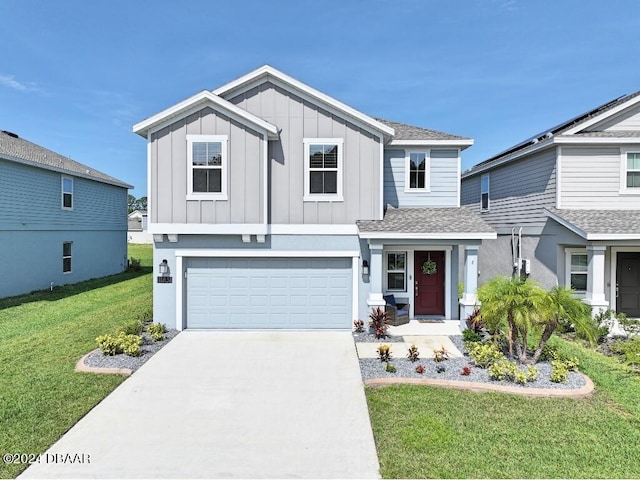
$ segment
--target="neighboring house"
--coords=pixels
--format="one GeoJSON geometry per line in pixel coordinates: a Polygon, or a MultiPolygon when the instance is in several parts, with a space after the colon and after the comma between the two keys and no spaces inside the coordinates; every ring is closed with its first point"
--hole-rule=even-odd
{"type": "Polygon", "coordinates": [[[459,205],[460,152],[472,144],[472,139],[372,118],[266,65],[213,91],[203,91],[135,125],[132,130],[148,140],[149,230],[154,236],[154,320],[181,328],[351,328],[354,319],[367,320],[371,308],[384,305],[383,295],[390,293],[410,304],[411,318],[459,319],[458,282],[465,283],[464,310],[474,307],[477,276],[477,253],[483,239],[494,238],[496,233],[477,216],[459,205]]]}
{"type": "Polygon", "coordinates": [[[153,243],[152,235],[148,231],[148,215],[146,210],[135,210],[128,214],[128,242],[136,244],[149,244],[153,243]]]}
{"type": "Polygon", "coordinates": [[[478,213],[498,231],[498,240],[484,244],[480,261],[481,283],[495,275],[517,273],[525,266],[531,277],[541,281],[547,287],[558,284],[572,287],[596,311],[610,308],[636,317],[640,316],[640,92],[615,100],[535,136],[473,167],[462,174],[462,203],[478,213]]]}
{"type": "Polygon", "coordinates": [[[87,166],[27,141],[10,132],[2,131],[0,135],[0,243],[2,250],[0,297],[6,297],[121,272],[127,267],[126,209],[129,185],[87,166]]]}

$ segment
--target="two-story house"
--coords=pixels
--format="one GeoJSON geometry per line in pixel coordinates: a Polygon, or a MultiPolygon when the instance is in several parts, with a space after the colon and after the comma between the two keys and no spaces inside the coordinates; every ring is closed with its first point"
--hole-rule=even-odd
{"type": "Polygon", "coordinates": [[[640,316],[640,92],[619,98],[532,137],[497,155],[476,165],[462,174],[462,203],[481,215],[498,233],[498,240],[484,243],[480,263],[483,282],[498,274],[527,273],[548,287],[557,284],[572,287],[596,312],[608,308],[636,317],[640,316]]]}
{"type": "Polygon", "coordinates": [[[495,231],[459,204],[460,152],[472,144],[471,139],[373,118],[271,67],[266,65],[212,91],[203,91],[135,125],[132,130],[148,140],[149,230],[154,236],[154,320],[179,328],[351,328],[354,319],[366,319],[372,307],[385,305],[384,295],[391,293],[409,304],[411,318],[459,319],[458,284],[464,283],[463,308],[471,308],[475,302],[478,251],[483,239],[495,238],[495,231]]]}
{"type": "Polygon", "coordinates": [[[0,244],[2,248],[0,267],[3,279],[0,283],[0,298],[104,276],[121,272],[127,267],[127,191],[131,186],[106,174],[30,142],[11,132],[1,131],[0,136],[0,244]]]}

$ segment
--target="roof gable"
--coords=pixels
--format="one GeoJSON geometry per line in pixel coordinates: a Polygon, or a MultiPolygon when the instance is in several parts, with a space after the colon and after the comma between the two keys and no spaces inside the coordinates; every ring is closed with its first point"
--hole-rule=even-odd
{"type": "Polygon", "coordinates": [[[393,128],[343,103],[291,77],[267,64],[253,71],[214,90],[213,94],[228,100],[257,86],[268,81],[292,93],[341,117],[345,117],[355,124],[373,133],[382,134],[387,140],[393,137],[395,133],[393,128]]]}
{"type": "Polygon", "coordinates": [[[144,120],[133,126],[133,132],[145,137],[150,133],[158,130],[203,108],[208,106],[219,112],[221,111],[230,117],[244,125],[250,126],[262,132],[266,132],[269,138],[277,138],[278,134],[278,130],[275,126],[256,116],[244,110],[213,93],[205,90],[198,93],[144,120]]]}
{"type": "Polygon", "coordinates": [[[4,131],[0,131],[0,159],[4,159],[10,161],[37,167],[66,174],[73,176],[80,177],[129,189],[134,187],[126,183],[81,163],[40,146],[9,132],[4,131]]]}

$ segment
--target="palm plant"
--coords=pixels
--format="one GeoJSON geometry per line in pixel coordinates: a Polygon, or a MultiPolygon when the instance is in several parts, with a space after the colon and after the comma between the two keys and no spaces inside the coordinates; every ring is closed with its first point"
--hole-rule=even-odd
{"type": "Polygon", "coordinates": [[[490,331],[494,332],[506,327],[506,333],[510,358],[517,357],[521,363],[527,363],[527,344],[529,333],[533,331],[543,323],[541,316],[545,312],[546,300],[546,292],[536,282],[519,278],[497,277],[478,288],[478,298],[481,303],[481,315],[483,321],[490,331]]]}
{"type": "Polygon", "coordinates": [[[532,363],[536,363],[539,359],[546,344],[553,333],[562,321],[572,324],[579,335],[593,345],[595,344],[598,336],[597,325],[592,318],[590,307],[584,303],[574,295],[574,291],[569,288],[556,286],[547,292],[547,296],[544,309],[544,315],[541,322],[542,332],[539,343],[534,352],[532,359],[532,363]]]}

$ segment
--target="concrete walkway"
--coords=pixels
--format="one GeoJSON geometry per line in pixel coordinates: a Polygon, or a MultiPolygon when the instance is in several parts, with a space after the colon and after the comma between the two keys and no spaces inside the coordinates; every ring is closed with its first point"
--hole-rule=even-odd
{"type": "Polygon", "coordinates": [[[379,477],[377,457],[354,343],[350,332],[216,332],[186,331],[181,333],[82,419],[44,454],[42,463],[32,465],[20,478],[375,478],[379,477]],[[85,454],[84,463],[45,462],[60,454],[85,454]]]}

